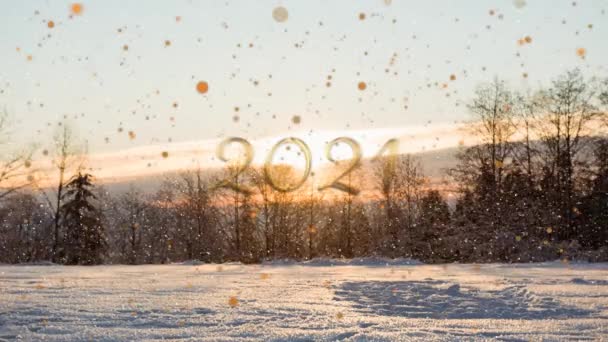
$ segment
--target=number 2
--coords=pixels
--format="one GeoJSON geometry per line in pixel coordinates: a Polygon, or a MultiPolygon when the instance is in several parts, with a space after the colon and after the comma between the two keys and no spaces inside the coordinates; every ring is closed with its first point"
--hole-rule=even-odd
{"type": "Polygon", "coordinates": [[[346,192],[352,195],[356,195],[361,191],[353,187],[349,184],[341,183],[340,180],[341,179],[356,169],[360,164],[362,154],[360,145],[354,139],[346,137],[341,137],[333,140],[326,145],[325,153],[328,160],[336,164],[339,162],[334,159],[331,152],[334,146],[340,143],[345,143],[350,147],[353,153],[353,157],[350,159],[350,163],[344,172],[340,173],[330,184],[319,187],[319,191],[331,188],[346,192]]]}
{"type": "Polygon", "coordinates": [[[245,156],[244,163],[237,165],[234,174],[230,176],[235,180],[226,179],[222,180],[215,185],[214,188],[228,188],[240,193],[250,194],[252,191],[238,183],[238,178],[247,168],[252,162],[254,154],[252,145],[245,139],[238,137],[229,137],[220,143],[217,148],[217,157],[224,162],[228,162],[230,160],[225,155],[226,146],[235,143],[241,144],[244,148],[245,156]]]}

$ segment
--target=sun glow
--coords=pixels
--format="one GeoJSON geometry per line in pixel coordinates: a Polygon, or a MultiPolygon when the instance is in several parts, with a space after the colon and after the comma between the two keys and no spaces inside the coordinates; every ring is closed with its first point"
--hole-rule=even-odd
{"type": "MultiPolygon", "coordinates": [[[[87,164],[100,182],[109,183],[120,182],[150,176],[199,168],[212,170],[225,168],[229,162],[233,164],[242,160],[244,149],[238,144],[232,143],[225,146],[225,163],[217,155],[217,147],[225,139],[206,139],[194,141],[177,142],[166,144],[144,145],[113,152],[97,153],[90,153],[87,158],[87,164]]],[[[280,135],[246,139],[251,144],[253,156],[250,167],[262,168],[274,145],[284,138],[293,137],[301,139],[310,150],[311,160],[311,173],[318,174],[332,164],[326,153],[327,144],[338,137],[349,137],[360,145],[363,160],[374,158],[389,139],[397,139],[399,143],[398,154],[423,152],[453,147],[463,142],[463,132],[459,131],[459,127],[454,125],[434,125],[376,129],[363,130],[291,132],[280,135]]],[[[294,144],[282,144],[275,152],[271,159],[273,165],[285,164],[294,168],[298,178],[307,161],[302,150],[294,144]]],[[[47,177],[37,176],[45,174],[55,175],[50,170],[52,166],[50,155],[42,156],[31,161],[33,169],[38,170],[34,175],[41,187],[52,183],[56,180],[47,177]]],[[[353,150],[346,144],[341,143],[334,146],[331,150],[332,159],[336,161],[347,161],[353,157],[353,150]]]]}

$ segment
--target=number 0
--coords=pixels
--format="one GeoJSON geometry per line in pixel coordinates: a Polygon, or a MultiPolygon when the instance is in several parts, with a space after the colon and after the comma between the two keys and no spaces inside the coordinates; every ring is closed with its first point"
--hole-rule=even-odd
{"type": "Polygon", "coordinates": [[[304,141],[298,138],[291,137],[283,139],[273,146],[267,157],[264,167],[264,172],[267,183],[276,190],[282,192],[288,192],[293,191],[300,187],[307,179],[311,171],[311,151],[304,141]],[[278,148],[285,144],[294,144],[298,146],[300,150],[304,153],[306,164],[304,173],[298,182],[290,186],[283,186],[276,183],[271,173],[271,169],[274,156],[278,148]]]}

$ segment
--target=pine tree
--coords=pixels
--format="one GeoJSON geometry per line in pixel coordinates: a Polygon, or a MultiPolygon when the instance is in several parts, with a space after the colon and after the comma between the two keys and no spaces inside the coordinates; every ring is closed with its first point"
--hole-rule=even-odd
{"type": "Polygon", "coordinates": [[[590,193],[582,199],[582,203],[581,207],[582,215],[581,219],[582,230],[580,234],[577,238],[585,247],[598,248],[608,245],[608,147],[608,139],[604,138],[600,138],[595,140],[594,156],[597,169],[592,176],[590,193]]]}
{"type": "Polygon", "coordinates": [[[450,231],[451,213],[448,205],[438,190],[432,190],[427,192],[425,196],[420,199],[420,216],[415,238],[414,255],[424,260],[436,260],[439,258],[447,259],[451,257],[451,253],[445,252],[448,250],[442,240],[446,235],[454,233],[450,231]]]}
{"type": "Polygon", "coordinates": [[[101,263],[107,246],[105,238],[105,233],[101,218],[101,213],[93,202],[96,198],[92,191],[93,187],[91,174],[82,174],[80,172],[70,180],[66,186],[62,199],[64,204],[61,207],[62,224],[66,232],[65,243],[65,262],[69,264],[97,264],[101,263]]]}

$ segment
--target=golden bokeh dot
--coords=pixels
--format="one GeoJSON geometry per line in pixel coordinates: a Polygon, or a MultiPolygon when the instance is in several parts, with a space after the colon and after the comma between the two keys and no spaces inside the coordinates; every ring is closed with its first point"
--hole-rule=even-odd
{"type": "Polygon", "coordinates": [[[165,43],[166,48],[167,47],[171,45],[171,41],[169,40],[165,40],[164,45],[165,43]]]}
{"type": "Polygon", "coordinates": [[[585,58],[587,53],[586,49],[581,47],[582,48],[578,48],[576,51],[577,56],[581,58],[585,58]]]}
{"type": "Polygon", "coordinates": [[[168,159],[169,153],[167,151],[163,151],[161,154],[162,157],[166,159],[167,157],[168,159]]]}
{"type": "Polygon", "coordinates": [[[125,44],[124,46],[123,44],[123,49],[124,51],[128,51],[129,47],[129,46],[125,44]]]}
{"type": "Polygon", "coordinates": [[[286,8],[280,6],[278,7],[277,7],[273,10],[272,15],[275,21],[280,22],[285,22],[288,18],[288,12],[286,8]]]}
{"type": "Polygon", "coordinates": [[[457,80],[456,79],[456,75],[455,74],[451,74],[450,76],[450,80],[453,81],[457,80]]]}
{"type": "Polygon", "coordinates": [[[314,225],[310,225],[308,228],[308,232],[311,234],[315,234],[317,233],[317,229],[314,225]]]}
{"type": "Polygon", "coordinates": [[[82,4],[80,3],[73,3],[70,7],[71,13],[75,15],[79,15],[82,14],[84,8],[82,4]]]}
{"type": "Polygon", "coordinates": [[[301,122],[301,116],[297,115],[294,115],[292,118],[292,122],[295,124],[300,124],[301,122]]]}
{"type": "Polygon", "coordinates": [[[516,8],[520,9],[526,6],[526,1],[524,0],[514,0],[513,3],[516,8]]]}
{"type": "Polygon", "coordinates": [[[359,20],[365,20],[366,16],[365,13],[360,13],[359,16],[359,20]]]}
{"type": "Polygon", "coordinates": [[[233,308],[237,307],[239,303],[238,299],[234,296],[231,296],[228,301],[229,306],[233,308]]]}
{"type": "Polygon", "coordinates": [[[133,131],[129,131],[128,134],[130,140],[134,140],[136,137],[136,133],[133,131]]]}
{"type": "Polygon", "coordinates": [[[532,38],[530,36],[526,36],[525,38],[524,36],[524,41],[529,44],[532,42],[532,38]]]}
{"type": "Polygon", "coordinates": [[[208,92],[209,87],[207,82],[205,81],[199,81],[196,86],[196,90],[201,94],[204,94],[208,92]]]}
{"type": "Polygon", "coordinates": [[[358,83],[358,89],[362,91],[366,89],[367,87],[366,83],[362,81],[358,83]]]}
{"type": "Polygon", "coordinates": [[[50,20],[47,23],[47,27],[51,29],[54,28],[55,24],[54,21],[50,20]]]}

